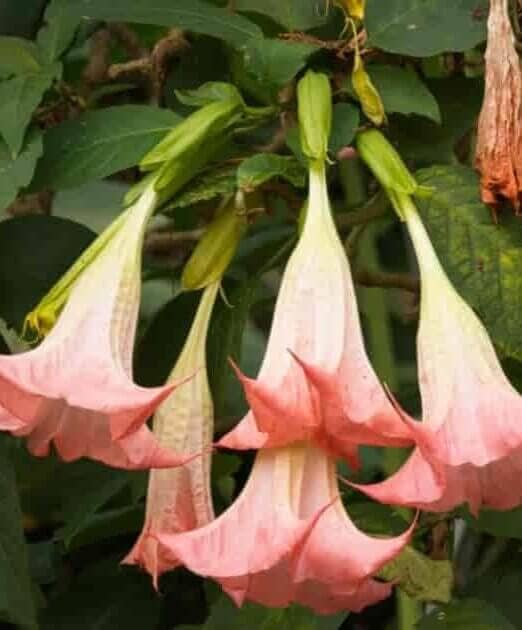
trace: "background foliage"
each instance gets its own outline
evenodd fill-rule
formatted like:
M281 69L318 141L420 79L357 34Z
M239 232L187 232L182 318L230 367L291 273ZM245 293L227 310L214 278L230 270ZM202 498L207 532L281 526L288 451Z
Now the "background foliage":
M330 172L333 207L352 260L369 351L377 371L411 412L419 411L414 349L418 287L412 253L402 230L358 159L344 159L358 127L367 123L349 80L354 50L341 8L323 0L237 0L229 2L194 0L2 0L0 12L0 353L14 352L24 346L18 335L24 316L102 228L117 215L123 195L138 176L136 164L202 97L192 91L208 81L234 82L249 104L274 106L274 115L258 127L238 131L217 159L161 210L146 239L143 300L135 362L136 380L145 385L160 384L170 370L188 330L198 295L177 293L180 271L221 195L240 190L256 193L259 211L226 277L225 292L233 309L220 302L213 317L208 350L218 433L223 433L241 417L246 405L226 361L232 355L247 374L255 374L262 356L281 270L295 238L298 214L304 200L305 170L295 131L295 79L307 65L328 73L336 86ZM141 528L147 475L107 469L88 461L65 465L54 458L34 460L14 438L0 437L0 625L4 628L169 630L176 627L323 630L400 627L401 603L392 599L359 615L319 617L298 608L280 612L247 605L239 612L211 586L181 570L163 577L158 597L146 576L118 564ZM387 110L387 132L422 183L435 187L434 195L422 203L422 215L451 280L485 321L514 384L522 384L521 300L522 227L519 220L502 213L497 224L479 200L477 176L471 167L476 119L482 99L487 0L366 0L365 64ZM503 514L484 512L476 520L463 510L447 521L424 516L413 546L383 572L385 579L402 580L404 596L419 602L419 629L522 628L520 549L522 514L520 509ZM404 529L408 515L345 492L349 514L368 533L387 534ZM226 508L245 481L250 457L218 453L213 470L213 492L218 509ZM379 479L399 466L401 452L366 449L361 479Z

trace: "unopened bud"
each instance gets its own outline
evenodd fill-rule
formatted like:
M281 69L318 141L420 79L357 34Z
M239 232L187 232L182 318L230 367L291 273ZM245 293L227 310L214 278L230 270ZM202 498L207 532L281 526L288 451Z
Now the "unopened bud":
M309 70L299 82L297 89L301 147L304 154L312 160L326 160L332 117L332 94L329 80L326 75Z
M246 212L238 208L234 200L228 204L224 208L210 224L186 264L182 276L182 287L188 290L194 290L203 288L221 279L234 255L247 226Z

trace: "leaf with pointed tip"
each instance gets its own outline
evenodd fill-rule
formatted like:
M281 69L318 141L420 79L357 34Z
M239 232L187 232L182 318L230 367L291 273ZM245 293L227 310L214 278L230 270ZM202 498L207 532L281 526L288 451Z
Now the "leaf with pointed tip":
M43 151L42 137L40 132L33 132L29 136L25 145L17 157L13 158L6 144L0 138L0 211L2 211L12 203L16 198L19 191L29 185L36 167L37 162Z
M198 0L136 0L69 0L69 9L73 14L78 16L111 21L120 21L163 26L182 29L212 36L222 39L237 47L244 45L250 38L263 36L260 28L246 18Z

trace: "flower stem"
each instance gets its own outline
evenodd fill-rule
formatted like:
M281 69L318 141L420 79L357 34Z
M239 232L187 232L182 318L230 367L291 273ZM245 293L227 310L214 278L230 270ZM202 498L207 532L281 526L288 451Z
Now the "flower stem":
M400 588L396 588L396 594L398 617L398 630L414 630L418 621L419 621L422 616L422 607L420 603L409 596L405 591Z

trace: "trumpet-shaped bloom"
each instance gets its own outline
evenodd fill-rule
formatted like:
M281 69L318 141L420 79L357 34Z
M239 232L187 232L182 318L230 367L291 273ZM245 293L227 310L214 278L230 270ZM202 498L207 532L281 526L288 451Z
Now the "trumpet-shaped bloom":
M411 535L411 528L402 535L392 539L371 538L358 530L348 517L340 500L337 485L334 460L322 450L304 445L263 450L258 453L250 479L236 502L222 515L205 527L181 534L158 536L171 567L183 564L198 574L215 578L239 605L247 599L271 606L285 606L296 601L324 613L348 608L358 610L387 596L391 586L373 581L371 576L401 551Z
M416 209L410 202L402 208L419 262L422 289L418 346L419 380L423 411L423 423L404 418L416 435L418 446L402 469L383 483L360 488L366 493L384 502L415 506L434 511L445 511L465 501L475 513L481 505L499 509L515 508L522 500L522 485L520 481L522 446L522 399L508 381L502 370L487 332L473 311L454 290L442 268Z
M83 272L72 287L69 298L53 329L38 347L26 353L10 356L0 356L0 404L11 417L15 434L27 436L29 449L36 455L47 455L52 441L61 456L67 461L87 456L118 467L140 468L178 464L181 460L161 448L145 425L147 419L162 400L172 391L173 385L150 389L139 387L132 380L132 353L140 294L140 271L141 249L145 227L155 205L156 195L150 186L135 205L127 211L125 219L96 258Z
M324 166L314 165L310 171L310 190L307 216L300 240L289 261L282 280L265 357L257 381L240 375L251 410L239 425L220 441L222 445L232 448L280 447L296 441L313 439L331 451L354 460L357 446L362 443L381 445L405 445L412 442L409 430L387 398L370 364L365 351L352 279L346 255L332 219L327 192Z
M522 200L522 168L520 157L522 146L522 72L510 15L509 0L491 0L488 22L488 40L486 53L485 96L479 120L476 154L476 165L481 174L481 189L483 202L497 206L507 199L519 213Z
M169 563L164 557L158 543L158 536L164 534L174 534L204 526L214 518L210 486L210 451L213 434L213 410L206 369L205 350L208 326L219 283L214 283L205 290L184 348L169 378L173 382L192 376L189 380L177 388L160 406L154 415L153 432L159 443L177 453L192 453L200 455L181 468L150 471L145 523L140 537L124 562L143 566L152 576L156 585L158 576L169 568Z

